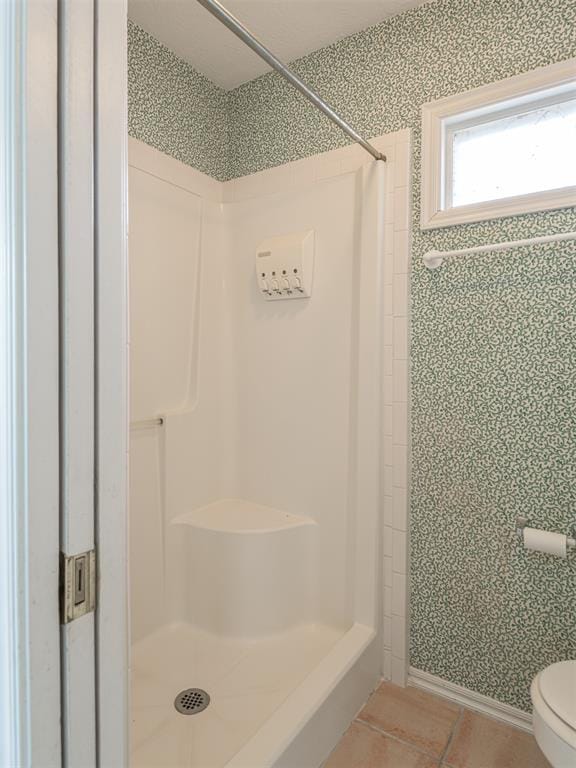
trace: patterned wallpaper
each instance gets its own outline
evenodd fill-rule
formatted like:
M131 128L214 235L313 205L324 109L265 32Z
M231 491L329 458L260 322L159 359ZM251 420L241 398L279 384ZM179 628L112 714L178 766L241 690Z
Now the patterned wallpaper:
M566 560L524 551L515 540L514 524L517 514L525 514L534 526L569 532L576 509L576 244L570 243L525 248L503 254L486 254L453 261L434 273L423 268L420 257L431 247L443 249L576 229L576 210L549 212L421 233L419 229L420 110L422 103L576 55L576 0L436 0L298 60L293 67L366 136L407 128L414 130L413 233L411 284L411 665L523 709L530 708L529 683L534 674L550 662L576 656L574 621L576 558ZM348 140L275 74L268 74L227 93L230 158L223 176L221 166L217 178L233 178L342 145ZM150 143L159 139L150 128ZM131 130L139 122L132 115Z
M576 596L576 562L573 556L566 560L523 550L514 533L515 516L526 516L532 526L567 533L573 525L576 502L576 243L524 247L505 253L476 255L451 261L435 273L414 267L412 277L411 630L411 664L416 667L521 708L530 709L529 687L532 676L550 662L576 657L576 638L573 608ZM553 229L576 230L574 212L556 216ZM518 222L518 234L539 233L546 227Z
M227 120L227 94L135 24L128 21L128 129L130 135L151 145L163 152L220 180L227 178L228 125Z
M420 124L420 110L422 103L573 56L576 48L576 0L437 0L395 17L296 61L292 67L365 136L373 136ZM239 176L345 144L349 139L276 74L266 74L229 92L230 136L234 152L230 162L230 177Z

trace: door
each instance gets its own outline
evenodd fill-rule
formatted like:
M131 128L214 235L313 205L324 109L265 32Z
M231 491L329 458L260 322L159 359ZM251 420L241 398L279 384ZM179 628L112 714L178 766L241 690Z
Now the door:
M122 0L61 0L59 6L60 100L60 156L59 161L60 255L61 528L61 550L70 557L94 550L97 573L96 609L62 626L62 746L65 765L75 768L125 768L127 764L128 703L127 514L127 388L126 381L127 337L126 213L127 137L126 112L126 3Z
M24 0L0 5L0 177L0 408L0 766L8 768L123 768L127 765L126 454L126 66L126 3L122 0ZM96 610L81 611L83 597L90 606L89 556L71 563L75 594L68 622L60 601L61 560L93 551L101 574L95 584Z

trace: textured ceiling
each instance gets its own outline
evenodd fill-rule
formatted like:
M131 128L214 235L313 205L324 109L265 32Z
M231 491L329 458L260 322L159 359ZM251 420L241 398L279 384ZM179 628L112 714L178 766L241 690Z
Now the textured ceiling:
M379 22L388 17L422 4L428 0L223 0L223 5L235 15L268 47L281 59L288 62ZM136 23L219 86L231 89L268 71L268 66L194 0L129 0L129 16Z

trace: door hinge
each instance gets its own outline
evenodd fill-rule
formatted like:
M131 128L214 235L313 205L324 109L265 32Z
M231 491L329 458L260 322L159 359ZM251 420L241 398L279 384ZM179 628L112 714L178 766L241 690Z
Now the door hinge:
M95 549L80 554L69 556L61 552L60 571L60 603L61 623L65 624L95 610L96 586L96 564Z

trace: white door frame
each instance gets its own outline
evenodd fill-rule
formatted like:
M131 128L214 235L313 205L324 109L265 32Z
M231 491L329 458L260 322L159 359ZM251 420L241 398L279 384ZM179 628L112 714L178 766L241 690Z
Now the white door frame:
M128 764L127 463L127 381L126 0L92 0L88 3L52 0L22 0L0 4L0 308L0 730L0 765L10 768L57 768L65 764L76 767L125 768ZM59 562L61 548L71 554L91 547L94 539L98 552L99 569L97 611L61 628L59 617ZM94 192L93 214L84 200ZM60 436L65 436L61 467ZM97 184L91 190L92 171Z
M0 111L0 323L0 681L0 764L4 766L55 768L61 765L60 738L60 650L58 597L59 545L59 406L58 335L57 84L57 0L0 3Z
M95 190L96 238L96 470L97 483L96 538L99 566L99 586L96 616L98 765L102 768L124 768L128 766L129 706L128 510L127 504L128 450L128 376L127 159L127 0L95 0L96 82L95 146L96 150L96 186Z
M95 547L98 577L95 613L84 616L62 627L63 733L64 763L72 768L123 768L128 765L128 705L127 474L128 418L127 395L127 57L126 42L127 10L125 0L60 0L60 219L61 415L63 452L61 473L62 519L61 549L66 555L78 554Z
M61 547L66 554L78 554L95 546L98 575L96 610L62 628L63 692L63 753L67 766L114 768L128 766L128 717L127 462L128 440L127 365L127 58L126 42L127 10L125 0L60 0L60 201L61 327L61 406L64 452L61 472L63 516Z
M65 556L75 556L94 549L95 529L95 357L94 140L94 0L60 0L58 7L59 19L59 216L60 314L60 494L61 508L60 549ZM62 726L63 765L96 768L95 614L89 612L61 626Z

